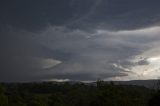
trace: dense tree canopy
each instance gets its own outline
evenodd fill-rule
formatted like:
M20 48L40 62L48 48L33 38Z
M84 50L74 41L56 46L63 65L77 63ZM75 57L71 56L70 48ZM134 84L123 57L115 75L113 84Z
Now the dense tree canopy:
M148 104L152 104L158 101L155 100L160 97L159 95L160 93L156 93L155 90L152 90L141 86L125 85L116 85L112 82L108 83L100 80L96 82L98 83L87 84L81 83L71 83L67 82L63 83L50 82L38 83L20 83L22 84L15 83L1 84L0 89L0 106L148 106ZM155 106L157 105L153 105L151 106Z

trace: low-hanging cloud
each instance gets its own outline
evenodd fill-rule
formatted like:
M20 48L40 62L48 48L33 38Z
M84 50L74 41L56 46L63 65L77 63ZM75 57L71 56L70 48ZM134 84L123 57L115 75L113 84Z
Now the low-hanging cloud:
M119 77L127 76L131 69L136 66L148 65L150 63L145 59L134 62L132 60L135 56L143 54L147 50L149 50L151 44L158 39L159 37L156 32L153 36L154 38L156 37L157 39L151 39L152 37L145 34L147 30L144 29L143 33L140 31L139 33L135 31L128 31L126 35L126 33L120 33L125 31L118 32L108 31L104 31L97 29L97 31L92 32L88 32L84 30L75 30L69 29L65 27L54 27L50 26L47 28L39 32L35 33L22 30L10 29L10 31L4 34L6 38L14 35L14 39L9 39L8 38L9 42L4 42L3 45L6 45L5 50L6 48L5 54L0 56L3 57L1 61L4 64L2 69L6 71L1 71L2 75L1 80L5 80L9 75L11 80L16 79L20 79L26 81L30 78L30 80L43 80L58 79L83 80L95 80L99 78L105 78L103 79L120 76ZM147 40L149 38L148 42L143 42L139 41L135 42L136 39L144 37L144 35ZM7 49L9 51L6 53ZM5 74L5 78L3 77Z
M147 74L152 72L156 73L159 68L156 62L151 60L160 58L159 53L158 55L160 37L159 16L159 0L147 1L132 1L124 0L120 1L112 0L68 0L69 1L63 0L61 2L57 0L53 1L48 0L32 1L34 2L26 0L24 4L19 0L13 3L7 0L0 3L2 10L0 10L2 16L0 19L0 40L1 44L0 46L1 50L0 69L0 81L34 81L66 79L67 80L94 80L101 78L106 80L111 79L113 80L117 78L120 80L142 79L155 78L159 78L158 74ZM32 9L28 8L32 3ZM150 69L154 66L153 70ZM6 4L10 3L10 5Z

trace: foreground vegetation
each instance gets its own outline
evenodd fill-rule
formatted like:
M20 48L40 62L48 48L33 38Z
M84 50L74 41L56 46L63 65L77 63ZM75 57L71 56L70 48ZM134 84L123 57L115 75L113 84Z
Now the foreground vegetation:
M67 82L63 83L50 82L38 83L25 83L21 84L15 83L5 84L7 83L2 83L0 87L0 106L148 106L150 103L153 106L157 106L153 104L156 102L155 101L155 97L156 99L159 97L159 93L153 90L144 87L129 85L116 85L115 86L113 82L108 83L101 81L97 81L97 83L95 84L72 83Z

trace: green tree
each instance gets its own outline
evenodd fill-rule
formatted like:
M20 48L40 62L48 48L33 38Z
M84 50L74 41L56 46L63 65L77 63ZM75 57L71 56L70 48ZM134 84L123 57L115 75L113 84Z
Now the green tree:
M33 95L30 99L29 101L28 99L28 106L48 106L48 101L49 103L48 97L47 97L44 95Z
M0 87L0 106L8 106L8 98L5 94L5 88L1 86Z

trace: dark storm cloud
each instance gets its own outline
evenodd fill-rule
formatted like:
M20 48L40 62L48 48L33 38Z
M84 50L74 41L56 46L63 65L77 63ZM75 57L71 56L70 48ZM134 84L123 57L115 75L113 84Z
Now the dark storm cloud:
M1 18L0 18L2 26L3 25L12 25L16 27L23 28L34 31L34 30L43 28L48 25L63 25L69 23L82 17L87 14L87 13L97 0L74 0L44 0L22 0L24 1L18 0L13 0L15 1L7 0L4 0L0 1L0 8Z
M140 60L136 62L132 62L129 60L124 60L116 62L119 63L116 65L122 66L124 68L129 69L135 66L140 66L147 65L151 64L146 60L148 59L144 59Z
M148 65L150 63L145 59L138 61L138 65Z
M159 11L160 11L159 5L160 1L158 0L140 0L142 1L134 0L119 0L121 1L113 0L37 0L13 0L0 0L0 38L1 46L0 44L1 51L0 70L0 81L28 81L39 80L60 79L83 80L95 80L98 78L106 78L120 76L128 76L128 70L137 65L145 65L149 64L145 59L137 62L131 62L131 59L135 56L141 54L148 49L148 44L160 38L155 35L153 38L146 34L151 34L152 30L149 32L143 31L143 28L159 25L160 19ZM142 28L142 32L138 30Z
M117 37L113 39L111 34L106 34L104 37L104 34L92 33L81 30L71 30L67 28L63 27L50 27L46 30L44 30L40 32L35 34L34 40L41 45L45 46L43 47L47 47L51 50L54 51L53 54L54 59L58 59L58 60L62 61L62 63L56 66L40 72L40 77L46 78L50 78L51 75L54 78L60 78L59 76L66 79L69 76L70 79L75 79L70 77L73 76L78 76L77 79L80 80L79 78L87 79L87 78L91 80L92 79L103 78L117 76L124 76L128 75L125 72L127 71L124 66L127 66L127 63L123 62L124 63L120 65L124 67L124 68L117 67L112 64L118 64L120 60L124 61L134 55L141 53L141 49L136 46L132 45L125 45L128 43L125 41L121 40ZM54 53L58 54L61 50L64 54L63 55L59 57L54 54ZM92 37L93 34L96 34L97 36ZM68 57L68 59L64 59L63 57ZM68 54L73 54L71 55L66 55ZM116 41L119 40L119 42Z
M158 24L160 17L159 12L160 10L159 5L160 1L158 0L140 0L142 1L136 0L129 0L131 1L125 0L118 1L116 0L62 0L38 0L40 1L34 0L13 0L15 1L7 0L1 0L0 3L0 11L1 15L0 20L1 25L12 25L16 27L23 28L34 31L36 29L44 28L45 26L50 25L56 26L59 25L66 25L72 28L82 28L84 29L90 27L94 28L95 27L99 27L113 29L135 29L137 28L149 26L154 24Z
M34 62L30 57L42 57L44 58L51 57L52 51L38 44L37 44L31 39L32 33L24 32L26 31L20 31L11 29L7 29L2 32L1 33L1 53L0 58L1 56L0 65L1 63L0 71L1 69L0 80L3 81L13 81L21 79L25 80L29 80L30 78L29 76L33 74L34 73L33 70L38 70L39 68L37 69L38 62Z
M121 72L125 72L125 70L118 67L113 66L113 63L117 63L117 60L120 60L124 58L129 58L131 54L137 54L139 51L132 49L129 47L119 43L115 42L108 38L108 36L105 37L107 44L103 43L104 37L102 36L90 38L92 34L81 30L72 30L62 27L50 27L45 30L38 33L34 33L23 30L19 30L12 28L8 28L4 31L2 35L5 42L2 42L3 51L1 55L1 70L5 70L1 72L1 81L18 81L20 78L22 81L39 80L44 80L41 78L49 79L51 75L54 78L60 78L59 75L63 78L67 78L74 79L75 77L71 78L71 76L79 76L77 80L84 79L93 79L109 77L127 75ZM42 59L49 59L58 60L62 62L62 63L58 65L49 67L45 62L44 64ZM117 53L124 54L118 57ZM126 54L125 52L127 48L129 50ZM46 67L48 68L41 68ZM116 46L119 45L119 47Z

